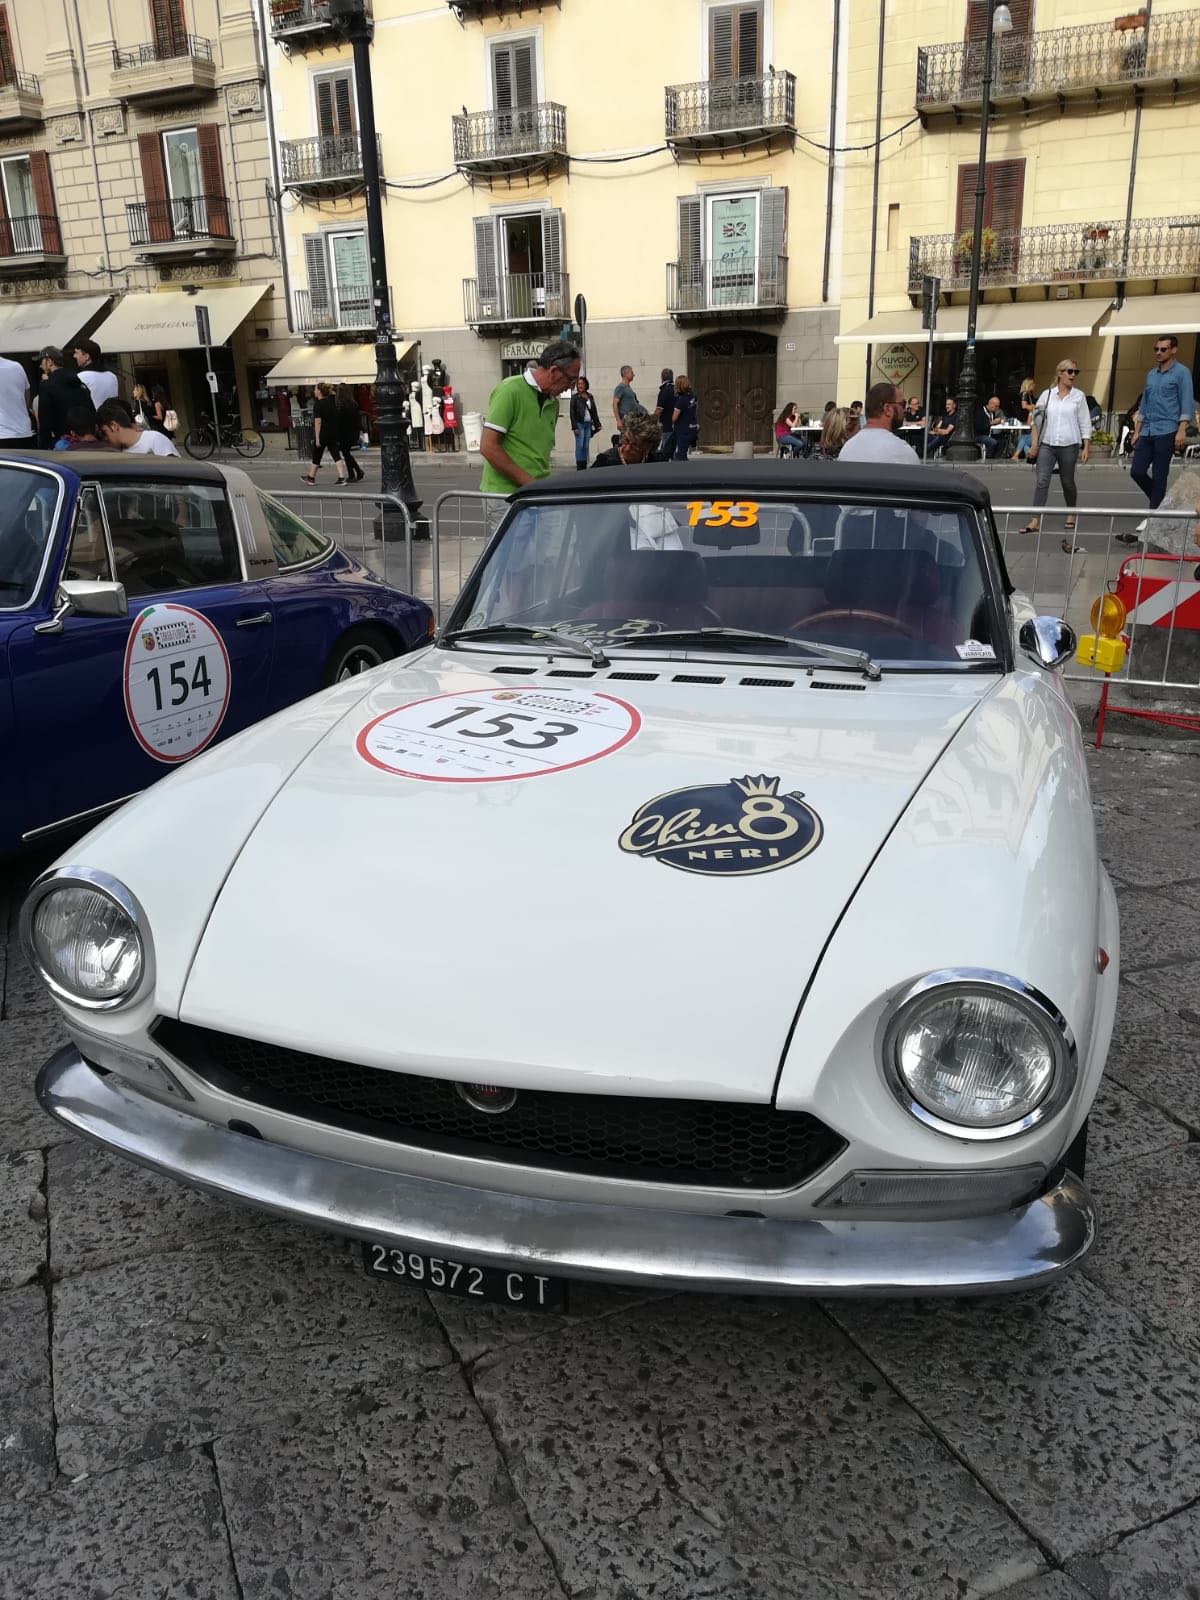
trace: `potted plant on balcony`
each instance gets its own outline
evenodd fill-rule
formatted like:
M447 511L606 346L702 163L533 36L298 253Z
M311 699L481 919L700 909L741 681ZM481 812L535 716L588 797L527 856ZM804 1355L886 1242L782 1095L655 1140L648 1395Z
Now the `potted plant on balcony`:
M954 250L956 267L960 273L969 271L974 241L973 229L966 229L961 232L956 241ZM998 257L998 239L994 229L985 226L981 232L981 245L980 254L981 268L986 271L995 265Z
M1107 266L1109 259L1109 228L1101 223L1085 227L1082 249L1078 264L1079 270L1089 272L1095 272Z

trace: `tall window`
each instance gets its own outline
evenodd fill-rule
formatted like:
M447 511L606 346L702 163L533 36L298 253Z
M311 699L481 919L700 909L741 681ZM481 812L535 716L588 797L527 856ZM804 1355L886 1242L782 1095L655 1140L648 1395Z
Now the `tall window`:
M43 252L61 253L61 239L53 196L48 156L43 151L0 159L0 255L9 256Z
M188 53L188 33L183 0L150 0L151 23L156 53L159 58L170 59Z
M537 102L535 45L533 40L517 40L493 44L491 48L491 80L493 105L496 112L496 136L500 142L536 132L536 113L533 109Z
M786 279L786 242L787 188L778 187L680 197L677 202L679 255L676 270L679 309L696 309L779 304Z
M564 231L562 210L550 208L524 213L503 213L474 219L478 316L481 320L520 319L565 319L570 315L564 261Z
M139 135L139 150L145 195L143 236L134 242L153 243L197 237L229 237L231 233L220 146L220 132L218 124L202 124L194 126Z
M333 138L353 134L356 126L353 75L348 69L318 75L315 80L316 115L318 132L322 137Z
M306 235L304 241L305 257L308 281L310 327L316 330L334 330L344 328L372 328L375 324L374 300L366 236L361 227Z
M762 74L763 0L751 0L747 3L714 6L709 13L709 78L715 81L757 76Z
M8 86L16 83L16 69L11 37L7 4L0 4L0 86Z
M1025 164L1024 159L990 162L985 166L983 226L995 236L990 239L985 236L981 260L983 271L1013 272L1018 261ZM956 209L956 265L969 253L966 236L973 230L975 193L978 169L977 162L959 166Z

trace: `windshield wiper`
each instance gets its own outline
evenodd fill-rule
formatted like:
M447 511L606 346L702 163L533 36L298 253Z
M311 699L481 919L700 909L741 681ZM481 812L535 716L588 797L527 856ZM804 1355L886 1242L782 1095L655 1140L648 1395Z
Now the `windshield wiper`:
M701 646L723 642L766 643L781 644L809 655L823 658L835 665L844 665L861 670L868 679L875 681L881 678L881 667L864 651L796 638L791 636L719 626L691 629L675 629L611 640L612 645L622 648L668 644L696 643Z
M448 644L493 638L550 639L561 645L564 653L587 657L595 668L603 668L611 664L598 645L583 636L552 626L546 627L509 623L496 623L477 627L454 629L442 636L441 644Z

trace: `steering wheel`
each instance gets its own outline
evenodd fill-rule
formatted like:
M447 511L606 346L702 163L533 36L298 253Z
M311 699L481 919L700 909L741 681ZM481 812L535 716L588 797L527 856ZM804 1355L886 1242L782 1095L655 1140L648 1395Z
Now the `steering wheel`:
M815 624L837 620L869 621L911 639L917 637L916 630L895 617L872 610L849 608L830 608L797 620L789 631L810 627Z
M143 593L152 594L163 590L186 589L196 586L196 578L184 569L175 567L151 557L141 557L134 560L122 569L118 565L118 578L130 589L139 584L144 586Z

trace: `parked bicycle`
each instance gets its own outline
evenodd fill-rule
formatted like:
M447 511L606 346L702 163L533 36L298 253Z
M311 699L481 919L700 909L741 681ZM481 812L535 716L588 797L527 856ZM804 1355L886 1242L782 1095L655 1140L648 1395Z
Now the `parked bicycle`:
M265 440L261 433L253 429L243 429L238 422L222 422L220 430L220 444L222 448L231 448L243 457L252 458L260 456L265 448ZM183 441L184 450L194 459L206 459L212 455L217 446L217 436L213 424L203 424L189 430Z

